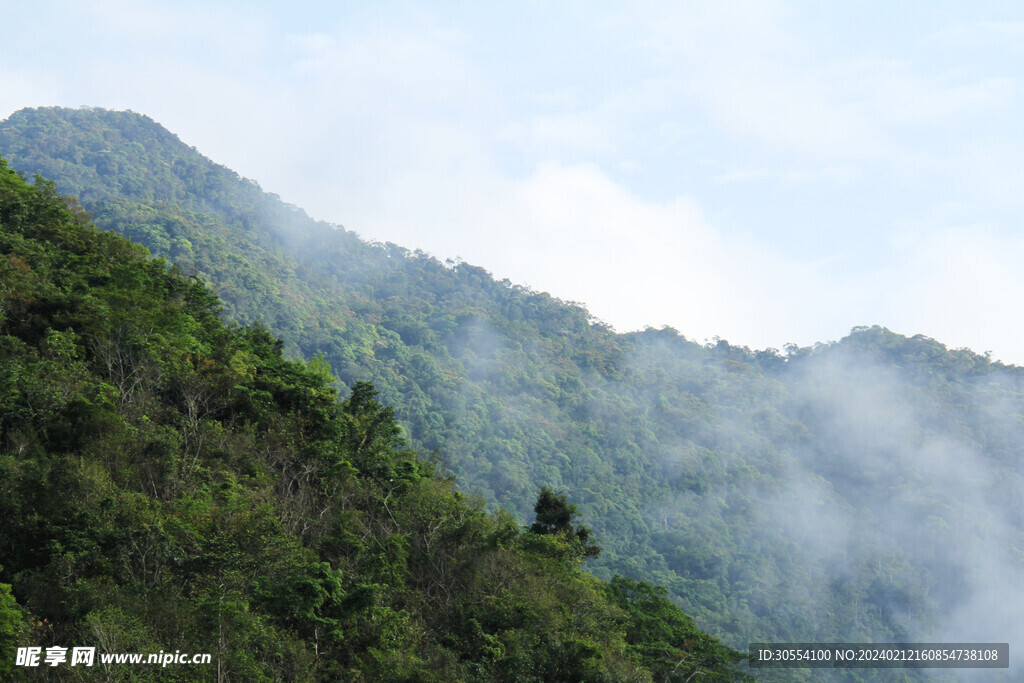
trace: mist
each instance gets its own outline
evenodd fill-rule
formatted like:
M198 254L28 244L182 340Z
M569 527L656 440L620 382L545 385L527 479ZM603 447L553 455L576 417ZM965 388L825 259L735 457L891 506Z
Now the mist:
M663 431L655 469L676 487L647 509L669 533L677 529L680 550L715 558L714 564L677 568L697 597L682 603L740 648L748 641L833 642L1011 642L1011 666L1020 666L1022 593L1021 446L1023 415L1020 368L1004 367L971 378L948 364L956 355L927 337L904 341L915 351L932 351L931 359L888 353L883 344L898 341L870 330L858 330L842 343L794 350L762 375L753 370L753 354L734 347L706 347L700 384L677 371L671 381L684 383L690 406L699 405L704 418L695 429L693 411L682 405L674 416L657 406L670 386L657 382L648 384L645 410L657 412ZM661 336L632 358L639 370L654 378L666 374L666 357L683 357L684 342ZM721 592L725 615L746 606L753 619L741 625L705 612L700 600ZM748 395L739 406L725 391L744 379ZM698 548L693 538L694 519L707 529ZM756 468L756 476L744 477L743 468ZM700 357L694 344L688 354Z
M538 484L566 490L607 550L590 569L603 579L617 573L659 583L705 628L741 650L750 642L1011 642L1012 667L1021 665L1019 616L1024 600L1017 588L1024 577L1021 450L1024 440L1024 385L1020 368L1000 365L966 350L951 350L926 337L907 338L880 328L858 328L840 342L758 353L723 342L696 344L670 328L627 335L605 332L618 351L608 355L609 372L586 367L574 353L524 332L491 310L467 319L446 337L446 346L462 369L450 461L464 486L516 511L527 522Z
M281 337L290 354L327 359L342 385L371 380L401 421L411 446L447 464L462 489L511 510L527 525L540 485L564 491L604 550L588 567L600 579L619 574L660 585L702 628L741 650L750 642L921 641L1010 642L1016 665L1022 570L1024 402L1023 370L919 336L909 338L881 327L857 328L839 342L756 352L721 340L697 344L670 327L620 335L582 306L496 278L482 268L375 242L313 220L207 160L135 114L77 110L27 112L22 118L75 117L108 127L141 126L156 143L147 157L123 145L119 167L70 166L31 141L32 127L7 132L20 171L53 176L61 190L78 194L99 225L142 241L154 255L176 259L175 244L190 245L183 267L209 281L225 301L225 315L239 322L260 321ZM64 136L83 135L87 145L90 127L64 126ZM690 289L675 296L699 300L702 290Z

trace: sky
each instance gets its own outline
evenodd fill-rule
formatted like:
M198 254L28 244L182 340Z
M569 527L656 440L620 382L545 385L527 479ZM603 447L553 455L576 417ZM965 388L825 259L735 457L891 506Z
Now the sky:
M5 48L0 55L0 119L24 107L60 105L129 109L148 115L211 158L320 218L374 239L478 265L503 278L585 305L593 315L621 331L670 325L697 342L720 338L755 349L838 340L854 326L879 324L906 335L922 334L1011 363L1024 364L1024 267L1024 6L997 2L490 2L239 2L130 0L3 2Z

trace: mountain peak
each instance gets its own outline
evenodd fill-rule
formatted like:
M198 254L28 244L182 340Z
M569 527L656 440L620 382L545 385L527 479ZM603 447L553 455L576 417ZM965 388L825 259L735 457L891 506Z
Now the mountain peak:
M20 109L0 124L0 154L18 169L56 179L64 192L77 197L84 205L117 197L146 202L176 202L187 208L206 210L212 208L209 201L194 201L227 189L248 191L247 201L257 201L263 194L256 182L242 178L232 170L215 163L150 117L130 110L110 110L94 107L68 108L58 107Z

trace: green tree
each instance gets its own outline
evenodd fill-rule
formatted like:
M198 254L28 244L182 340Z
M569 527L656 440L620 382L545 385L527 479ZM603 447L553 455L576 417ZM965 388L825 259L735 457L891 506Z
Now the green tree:
M576 504L568 502L565 493L553 491L550 487L544 486L540 488L537 501L534 507L536 519L530 528L531 532L543 535L555 535L563 538L575 547L585 557L597 557L602 549L595 544L589 542L591 535L590 529L582 525L573 523L578 515Z
M0 678L8 679L14 675L14 652L25 628L21 612L13 595L9 584L0 583Z
M753 679L737 671L734 667L745 658L741 653L726 646L699 630L693 620L667 599L665 589L616 575L606 586L614 604L626 612L626 640L631 650L637 654L658 681L752 681Z

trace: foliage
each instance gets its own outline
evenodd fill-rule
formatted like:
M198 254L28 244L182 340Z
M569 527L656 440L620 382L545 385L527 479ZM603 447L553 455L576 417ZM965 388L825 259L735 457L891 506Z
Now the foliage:
M503 511L490 512L408 447L391 409L379 402L371 384L355 383L347 399L339 402L329 364L320 356L308 362L285 359L283 345L259 324L242 327L221 322L219 301L200 281L113 233L96 231L74 204L41 178L30 186L0 159L0 513L6 522L0 528L0 647L96 644L100 652L210 652L215 662L200 677L233 680L650 680L650 672L626 635L630 622L600 581L582 571L576 558L553 552ZM144 680L151 673L112 668L103 676ZM194 668L162 669L160 679L195 678Z
M591 532L586 526L574 524L577 513L576 505L567 501L566 494L554 492L551 488L544 486L540 490L534 510L536 514L535 522L530 526L530 531L537 534L555 535L565 540L583 557L597 557L600 553L600 547L589 542Z
M129 237L216 288L229 320L260 324L283 339L282 356L323 359L346 387L370 381L390 407L410 447L432 455L429 464L411 458L386 429L370 439L393 443L394 458L377 461L350 453L354 428L370 428L379 413L345 415L316 443L347 445L325 460L292 462L289 441L249 437L269 448L286 478L282 522L318 552L344 553L365 546L389 562L418 548L400 535L379 546L364 529L403 529L388 514L395 496L408 496L450 470L462 488L508 508L518 523L528 523L539 485L569 493L603 548L588 568L598 578L622 575L660 585L701 627L740 648L750 641L893 641L909 635L936 640L956 616L984 568L968 566L963 558L993 557L1004 577L1024 574L1024 371L922 336L907 337L880 327L857 328L837 343L754 352L721 340L699 345L670 328L618 334L575 305L493 278L480 267L437 259L390 244L369 244L342 228L319 223L202 156L146 117L126 111L43 109L18 112L0 126L0 149L21 171L54 177L62 191L76 193L100 226ZM107 386L83 397L91 405L135 409L151 397L154 379L184 362L146 360L142 326L124 323L100 343ZM197 410L179 423L154 422L123 442L151 444L144 475L122 466L119 482L140 477L157 497L177 491L174 451L226 440ZM253 425L260 411L303 394L201 374L179 386L195 392L215 384L233 391L234 420ZM5 316L19 316L34 305L40 274L25 255L4 261ZM352 496L352 480L380 486L378 517L319 515L318 495ZM58 329L39 358L74 388L86 356L66 356L83 345ZM246 331L248 343L223 362L231 377L264 378L268 339ZM32 416L63 406L64 393L35 387ZM558 556L555 538L519 538L549 559ZM14 392L0 396L17 425L27 417ZM462 636L490 652L499 647L470 628ZM529 648L515 639L501 641L502 657ZM444 595L441 578L426 587L430 595ZM496 623L473 615L485 635ZM47 433L74 442L53 423ZM32 339L43 341L45 326L35 326ZM82 210L57 198L79 219ZM400 614L379 623L402 624ZM436 576L452 576L446 563Z
M631 649L641 656L656 680L673 680L688 681L699 675L703 681L725 680L732 681L744 678L731 668L738 663L740 658L737 653L699 630L691 619L676 608L666 597L666 589L616 576L606 587L616 605L625 611L629 618L626 639Z
M14 663L8 655L15 650L25 631L25 626L22 614L13 595L9 584L0 583L0 653L5 653L0 661L0 675L8 679L13 677L15 670Z

